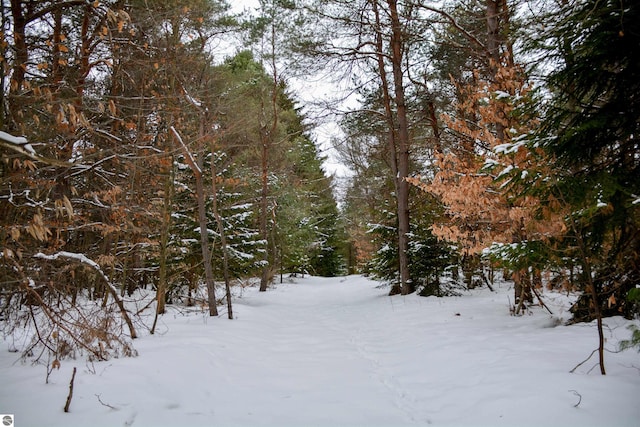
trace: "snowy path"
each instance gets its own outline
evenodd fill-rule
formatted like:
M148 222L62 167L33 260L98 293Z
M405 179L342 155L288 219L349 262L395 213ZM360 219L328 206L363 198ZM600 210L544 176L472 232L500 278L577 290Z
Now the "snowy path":
M591 325L552 328L549 315L540 310L519 319L508 316L506 287L495 294L483 289L460 298L386 297L386 290L359 276L334 279L306 278L261 294L250 288L234 303L235 321L198 314L183 315L176 310L163 317L159 333L136 341L140 357L87 365L81 361L65 361L60 371L53 372L49 386L44 384L44 367L12 366L16 356L5 351L0 357L0 374L7 385L0 392L0 412L16 414L16 427L31 426L378 426L427 425L460 426L640 426L640 356L635 351L607 355L609 375L601 378L589 363L575 375L567 372L592 352L597 338ZM70 414L62 413L72 366L79 367ZM627 337L622 319L609 319L609 340ZM583 398L576 409L578 398L571 390L576 390Z

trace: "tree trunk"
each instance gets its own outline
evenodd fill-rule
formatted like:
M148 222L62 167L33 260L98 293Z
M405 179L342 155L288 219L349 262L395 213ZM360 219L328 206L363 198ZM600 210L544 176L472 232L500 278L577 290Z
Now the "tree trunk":
M18 127L22 124L21 113L22 110L21 105L20 96L22 89L29 57L25 31L27 22L22 10L23 0L11 0L11 10L13 21L13 31L15 59L9 87L9 110L14 123ZM20 128L18 132L24 132Z
M277 99L278 101L278 74L276 60L276 47L275 43L276 31L275 25L271 23L271 43L270 48L272 73L271 106L272 118L270 127L267 129L266 118L261 127L262 159L261 157L262 172L261 175L262 179L260 228L261 236L265 243L263 263L264 261L261 277L260 292L264 292L271 281L273 276L273 267L270 255L273 251L269 244L268 213L268 185L269 151L277 130L279 121ZM263 105L263 113L266 111Z
M487 39L486 46L489 59L493 61L492 67L497 66L500 62L500 4L503 0L486 0L486 12L487 34Z
M214 147L212 142L210 149L212 155L211 168L212 190L212 209L215 220L217 224L218 232L220 236L221 247L223 258L223 275L225 283L226 298L228 314L228 319L233 319L233 313L230 286L230 275L228 257L228 246L222 218L219 213L218 207L217 186L217 175L215 163Z
M392 105L392 98L389 89L389 83L385 65L385 57L380 15L378 8L378 0L373 0L373 9L376 21L376 53L378 70L383 94L383 101L388 130L387 135L387 142L388 146L390 167L394 177L394 186L396 195L399 194L398 181L398 169L396 120L395 121ZM401 283L394 283L391 288L390 295L400 294L402 291Z
M442 152L441 141L441 135L437 117L435 104L431 99L427 103L427 113L433 134L433 148L435 152Z
M571 221L572 228L576 236L581 258L584 276L587 282L587 292L591 295L593 313L596 319L599 341L598 343L599 363L601 375L606 375L606 372L604 362L604 346L605 342L603 329L602 314L599 297L596 285L593 278L592 266L591 265L589 250L574 220Z
M523 314L525 307L525 302L533 303L533 298L531 276L528 268L524 268L513 273L514 287L514 295L515 307L514 314L517 315Z
M167 282L167 263L169 234L171 223L171 201L173 193L173 178L172 167L173 161L171 156L168 167L170 168L166 173L166 178L164 188L164 204L162 214L160 237L159 270L159 275L156 296L157 307L156 308L156 316L150 334L154 333L158 315L165 313L166 293L168 285Z
M58 6L53 13L54 19L53 37L52 54L52 65L51 79L53 91L57 91L59 84L62 80L62 72L60 50L60 46L62 42L61 34L62 32L62 8Z
M270 275L271 265L269 264L268 235L268 176L268 137L266 129L261 129L262 156L261 161L261 182L260 211L259 226L261 238L265 244L264 248L263 263L261 275L261 279L259 291L261 292L265 292L269 284L271 273Z
M6 101L5 85L8 69L7 71L6 66L7 60L2 60L0 63L0 87L4 89L0 92L0 129L6 129L5 124L5 115L6 109L5 105ZM6 48L8 45L4 31L3 30L2 36L0 39L0 57L6 58ZM7 21L7 17L5 13L5 9L4 6L0 12L1 20L0 24L2 29L6 28Z
M397 9L397 0L388 0L392 27L391 46L391 55L393 75L398 130L397 134L398 138L397 154L398 164L398 172L396 176L398 192L397 197L398 231L398 252L401 293L405 295L414 292L414 287L410 279L408 264L408 236L410 224L409 209L409 184L406 179L409 173L409 137L407 111L404 91L402 66L403 58L403 33Z
M514 66L513 56L512 43L505 38L503 34L509 31L509 14L507 8L506 0L486 0L487 43L487 53L489 61L489 69L492 77L495 78L499 65L505 62L505 65L512 67ZM505 125L498 120L495 124L495 133L500 145L505 141ZM504 50L504 59L501 50L502 47ZM506 117L501 117L501 119L506 119Z
M202 156L199 158L197 163L183 141L181 137L172 125L171 129L174 139L178 142L185 155L185 159L192 170L196 180L196 196L198 207L198 214L201 242L201 249L205 274L205 279L208 292L208 299L210 316L218 316L217 306L217 302L215 294L215 283L211 261L211 254L209 246L208 232L206 212L206 201L205 197L202 173Z
M205 278L208 292L209 316L218 316L217 306L217 302L215 294L215 281L211 263L211 254L209 246L208 231L208 223L206 215L205 196L202 176L199 172L196 176L196 194L198 206L198 212L200 231L202 254L205 272Z
M597 327L599 339L599 344L598 348L599 356L599 363L600 367L601 375L606 375L606 372L604 362L604 336L603 329L602 316L599 304L599 300L597 292L595 285L592 280L589 287L593 299L595 315L597 320Z
M89 58L92 49L91 48L92 39L89 33L89 29L90 17L92 13L93 6L87 4L84 8L84 14L81 32L81 40L80 65L77 82L76 84L77 106L81 108L81 101L84 97L86 79L89 74L91 68Z

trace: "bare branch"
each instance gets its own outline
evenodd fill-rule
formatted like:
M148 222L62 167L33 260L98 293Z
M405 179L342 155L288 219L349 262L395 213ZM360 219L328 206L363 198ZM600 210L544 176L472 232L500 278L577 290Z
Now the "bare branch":
M430 6L419 4L417 6L429 11L436 13L442 16L448 20L450 24L460 31L467 39L482 49L485 53L487 50L486 46L476 37L467 30L461 26L453 16L446 12L440 9L435 8Z

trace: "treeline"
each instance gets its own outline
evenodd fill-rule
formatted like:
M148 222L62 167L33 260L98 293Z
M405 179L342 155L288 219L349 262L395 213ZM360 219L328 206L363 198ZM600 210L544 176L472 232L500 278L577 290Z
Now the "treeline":
M30 345L58 358L80 351L98 359L133 351L127 337L136 338L135 315L130 304L141 288L156 290L157 314L165 312L165 303L176 302L207 307L211 315L218 315L218 305L226 300L228 317L232 317L230 287L252 277L262 277L261 291L280 274L307 273L330 276L343 273L346 250L331 178L326 175L306 121L277 68L269 67L273 56L267 48L216 56L217 45L235 36L270 44L273 21L268 15L244 24L230 13L227 2L202 0L144 1L17 1L2 2L2 80L0 152L0 297L4 330L30 325L37 331Z

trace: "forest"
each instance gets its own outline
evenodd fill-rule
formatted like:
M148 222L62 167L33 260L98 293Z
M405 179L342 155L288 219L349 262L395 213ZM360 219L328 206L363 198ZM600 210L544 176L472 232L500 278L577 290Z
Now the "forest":
M361 273L387 284L390 295L448 296L467 288L492 287L498 272L514 282L510 313L519 317L549 289L579 293L571 322L598 321L601 371L604 375L602 317L636 317L640 310L640 3L626 0L262 0L241 12L223 0L3 0L0 49L0 320L4 337L23 327L35 332L23 355L45 361L84 355L96 360L137 354L133 343L143 327L152 333L170 304L204 307L210 316L233 316L233 291L253 283L263 292L289 275L338 276ZM306 82L323 81L340 88L311 103L302 102ZM337 130L324 145L318 143L316 128L331 120ZM149 305L132 311L130 301L141 291L154 293ZM332 176L324 165L328 155L338 159L346 173ZM154 324L142 325L137 316L146 309L155 311Z

